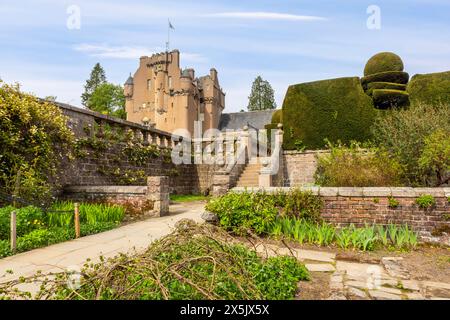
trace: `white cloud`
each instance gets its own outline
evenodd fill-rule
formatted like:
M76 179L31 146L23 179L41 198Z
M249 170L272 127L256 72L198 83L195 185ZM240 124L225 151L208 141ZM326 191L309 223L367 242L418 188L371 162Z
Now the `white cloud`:
M247 19L270 20L276 20L299 21L321 21L328 20L324 17L304 15L298 15L281 13L271 12L224 12L220 13L214 13L201 15L205 17L224 18L230 18Z
M91 56L96 57L118 59L137 59L142 56L147 56L152 54L156 52L161 52L165 50L160 47L150 48L139 46L111 46L103 44L100 45L96 44L91 44L83 43L73 46L74 50L87 54ZM183 52L181 58L186 61L191 62L204 62L207 60L203 55L195 53L189 53Z

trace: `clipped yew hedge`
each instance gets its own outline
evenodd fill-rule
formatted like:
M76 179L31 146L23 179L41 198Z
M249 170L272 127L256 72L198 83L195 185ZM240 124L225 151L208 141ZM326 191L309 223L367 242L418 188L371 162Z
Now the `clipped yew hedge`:
M282 123L282 109L279 109L274 112L272 116L271 123L274 124Z
M335 143L339 140L346 144L352 140L364 141L370 138L370 128L379 111L375 109L371 98L364 93L359 77L347 77L293 85L289 87L283 103L284 150L296 150L295 143L301 141L307 149L319 149L325 146L325 138Z
M372 82L367 85L367 89L366 93L371 96L372 96L373 90L378 89L386 89L397 90L406 91L407 86L405 84L401 84L386 82Z
M404 71L404 65L401 58L397 55L391 52L382 52L377 54L370 58L365 67L364 72L364 76L367 76L383 72L392 71Z
M409 74L405 72L399 71L389 71L385 72L381 72L376 74L366 76L361 79L361 83L364 89L367 89L369 84L371 83L378 82L387 82L401 84L407 84L409 79Z
M372 95L375 108L382 109L387 109L393 107L403 107L409 105L409 96L407 92L399 90L385 89L374 89Z
M411 104L415 104L424 103L432 105L445 105L450 106L450 70L445 72L426 74L418 74L413 76L407 88L410 98Z

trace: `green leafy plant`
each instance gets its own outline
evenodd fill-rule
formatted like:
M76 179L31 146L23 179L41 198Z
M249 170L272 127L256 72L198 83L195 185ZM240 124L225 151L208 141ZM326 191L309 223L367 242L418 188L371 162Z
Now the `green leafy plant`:
M58 181L57 170L63 156L70 153L73 140L73 134L67 125L67 118L56 105L47 100L41 100L31 95L20 91L19 85L10 86L0 81L0 190L9 194L14 194L34 203L48 202L51 200L52 182Z
M318 164L316 172L314 176L316 184L323 186L338 187L356 187L379 186L397 186L401 185L401 181L400 177L402 169L399 163L386 152L379 148L368 145L364 147L360 144L352 141L348 147L341 144L336 145L328 142L328 147L330 151L328 154L322 154L318 156Z
M393 197L391 196L389 197L388 198L388 204L389 208L395 209L396 208L400 205L399 201Z
M433 207L436 203L436 202L435 198L431 195L422 195L415 200L415 201L418 206L423 209L427 209Z

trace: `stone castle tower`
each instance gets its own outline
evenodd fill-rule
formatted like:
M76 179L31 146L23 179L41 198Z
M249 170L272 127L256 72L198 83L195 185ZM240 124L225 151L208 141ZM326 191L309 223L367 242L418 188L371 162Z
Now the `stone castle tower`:
M137 123L148 125L160 130L171 132L177 129L187 129L193 137L194 133L194 121L202 121L202 131L212 128L218 128L220 117L225 106L225 95L219 84L217 72L214 68L210 70L210 74L196 79L194 69L180 70L180 54L177 49L170 52L157 53L151 56L144 56L140 58L140 65L133 77L129 77L125 84L124 90L126 101L127 120Z

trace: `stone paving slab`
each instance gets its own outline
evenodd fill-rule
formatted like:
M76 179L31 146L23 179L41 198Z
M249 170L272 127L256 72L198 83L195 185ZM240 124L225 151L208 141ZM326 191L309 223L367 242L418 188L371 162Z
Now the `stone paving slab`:
M308 271L313 272L333 272L335 271L335 267L331 264L327 263L323 263L317 264L317 263L315 264L305 264L305 268L306 267Z

